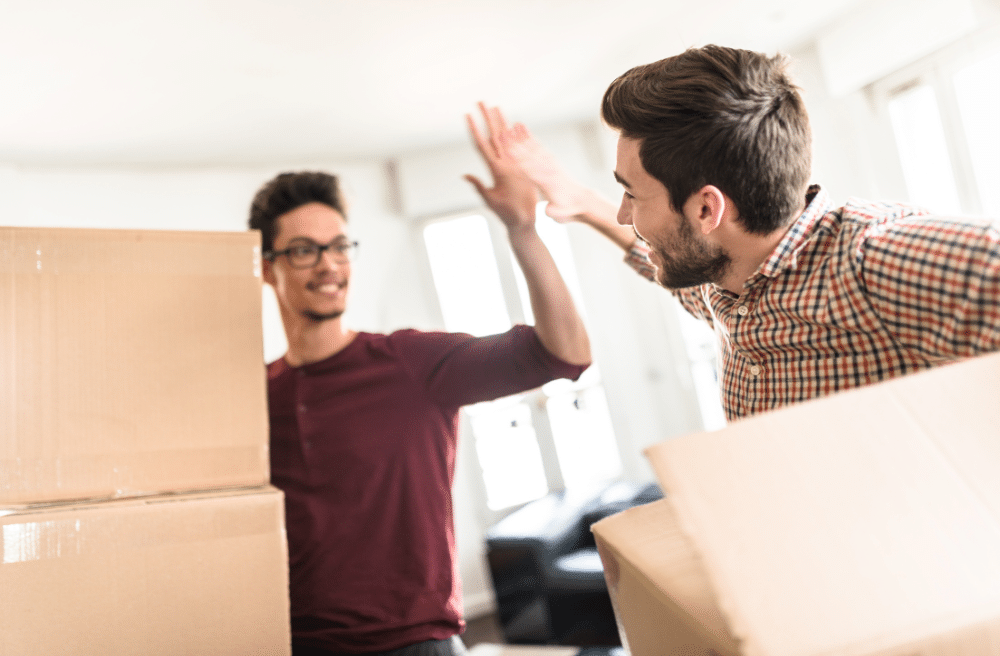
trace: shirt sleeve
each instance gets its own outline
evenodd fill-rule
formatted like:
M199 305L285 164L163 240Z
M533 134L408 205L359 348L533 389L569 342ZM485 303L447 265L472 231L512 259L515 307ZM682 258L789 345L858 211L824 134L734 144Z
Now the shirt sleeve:
M404 366L417 381L422 383L429 396L442 406L457 407L494 399L535 388L558 378L577 379L588 366L568 363L551 354L541 343L532 327L519 325L504 333L483 337L475 337L462 333L427 332L404 330L391 334L391 341Z
M714 327L710 305L704 297L704 287L690 288L678 290L666 289L676 297L684 309L696 318L708 322L710 326ZM649 257L650 249L645 242L637 238L633 243L623 260L641 276L651 281L655 281L656 270Z
M641 276L651 281L655 281L655 268L652 264L649 257L650 249L646 243L637 238L628 250L624 259L625 263L632 268Z
M989 219L954 219L938 217L911 217L885 226L874 226L864 233L858 247L863 282L875 312L901 345L918 351L931 360L950 360L1000 350L1000 224Z

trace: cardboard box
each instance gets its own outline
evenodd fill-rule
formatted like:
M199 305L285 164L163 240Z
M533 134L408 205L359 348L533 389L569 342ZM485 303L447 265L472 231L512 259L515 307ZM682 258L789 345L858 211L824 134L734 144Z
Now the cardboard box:
M656 445L647 451L683 535L696 549L726 625L745 656L895 656L1000 653L1000 353L812 401L734 423L722 431L687 436ZM629 623L649 628L665 615L684 617L658 598L639 609L621 609L629 644L634 643ZM621 550L622 557L647 578L660 584L676 599L669 571L673 564L667 556L644 561ZM633 655L672 653L666 649L641 649ZM631 544L633 537L616 535L616 544Z
M195 654L205 656L287 655L291 652L286 541L283 520L283 496L277 489L266 487L252 490L107 501L93 504L59 504L0 516L0 655L5 656L114 656Z
M262 344L259 234L115 230L0 228L0 504L108 497L179 490L262 485L268 482L266 388Z
M603 564L623 646L634 656L678 654L689 655L716 654L723 656L739 656L739 649L720 612L702 562L693 543L679 530L673 509L665 498L649 504L634 507L595 523L592 529Z

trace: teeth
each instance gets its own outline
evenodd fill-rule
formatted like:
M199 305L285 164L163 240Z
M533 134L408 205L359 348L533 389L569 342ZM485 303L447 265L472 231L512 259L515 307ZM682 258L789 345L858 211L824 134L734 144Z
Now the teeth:
M325 293L334 293L338 292L341 288L340 284L332 283L325 284L319 285L316 288L318 292Z

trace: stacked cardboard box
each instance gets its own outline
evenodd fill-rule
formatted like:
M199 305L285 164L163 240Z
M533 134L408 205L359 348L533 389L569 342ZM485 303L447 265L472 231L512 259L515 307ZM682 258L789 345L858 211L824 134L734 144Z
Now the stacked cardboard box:
M998 353L802 404L732 424L724 430L669 440L646 451L666 495L664 500L611 517L593 526L623 635L632 655L703 654L762 656L1000 654L1000 357Z
M268 485L266 393L262 358L259 236L255 233L161 232L150 231L0 228L0 590L0 656L43 654L290 654L286 550L281 493Z

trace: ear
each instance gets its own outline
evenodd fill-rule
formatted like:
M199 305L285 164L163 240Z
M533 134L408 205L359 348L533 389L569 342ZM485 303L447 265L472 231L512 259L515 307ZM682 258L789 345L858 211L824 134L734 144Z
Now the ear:
M270 260L262 259L262 280L273 287L275 286L275 279L273 269L273 264Z
M707 235L719 227L732 208L732 204L722 191L713 185L706 185L694 193L689 199L688 204L689 216L694 217L701 229L702 234Z

